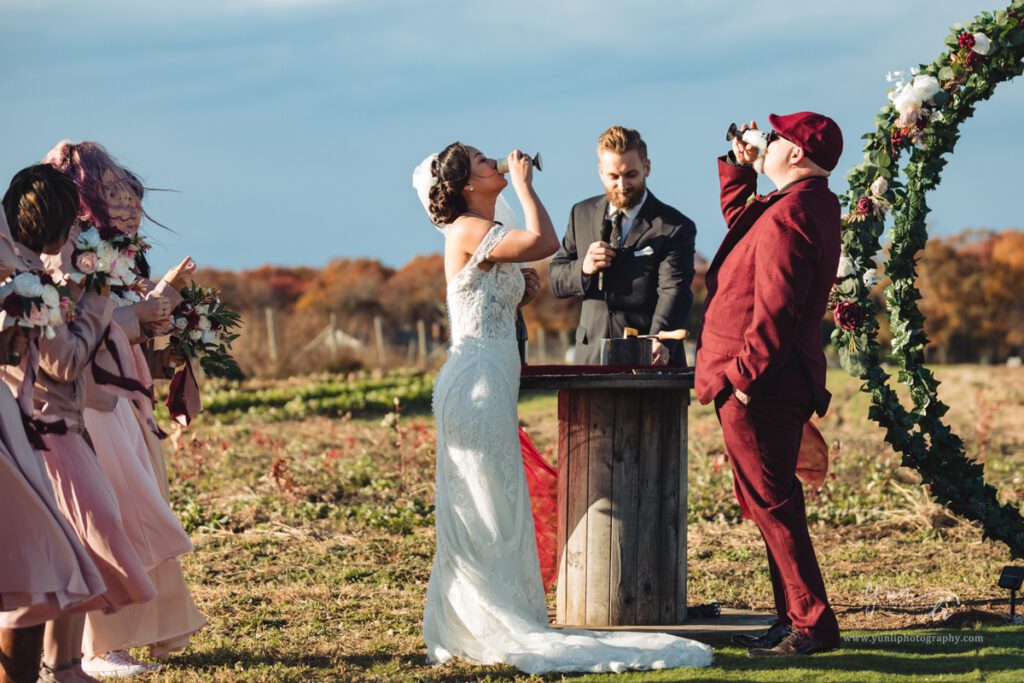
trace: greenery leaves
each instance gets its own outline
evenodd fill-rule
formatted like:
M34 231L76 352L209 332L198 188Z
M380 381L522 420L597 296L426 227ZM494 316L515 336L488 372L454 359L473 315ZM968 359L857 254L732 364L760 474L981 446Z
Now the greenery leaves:
M1016 505L999 502L996 489L984 481L983 465L966 456L964 443L942 419L949 408L937 398L938 381L924 363L927 340L918 302L916 259L928 239L926 193L939 185L943 168L958 139L960 125L972 116L976 104L991 97L997 85L1024 73L1024 0L1014 0L1005 10L983 13L968 25L955 25L945 42L949 49L914 72L915 77L935 77L942 88L921 109L908 112L905 103L889 103L876 117L876 130L863 136L865 160L848 173L849 189L842 199L851 211L845 215L842 239L844 255L852 266L833 292L835 303L852 302L864 308L863 322L853 330L837 327L832 338L844 369L863 381L862 390L872 395L869 417L884 428L886 441L902 454L904 464L917 470L933 496L953 512L980 524L986 537L1006 543L1013 558L1024 558L1024 519ZM869 297L871 285L865 274L881 249L880 240L886 226L885 211L859 211L864 199L876 197L870 188L882 177L887 188L881 198L891 206L890 248L885 270L891 281L883 295L892 333L891 354L898 368L897 378L909 392L913 407L906 408L890 385L890 375L882 367L877 317L881 310Z

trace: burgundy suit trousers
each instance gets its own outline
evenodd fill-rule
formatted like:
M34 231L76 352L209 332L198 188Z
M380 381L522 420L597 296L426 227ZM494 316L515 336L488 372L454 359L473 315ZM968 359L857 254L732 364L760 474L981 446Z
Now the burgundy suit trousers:
M839 645L839 630L835 615L828 602L822 577L808 531L802 487L796 476L796 463L804 424L812 413L812 401L809 388L797 365L790 365L767 392L751 398L748 405L742 404L728 388L717 397L715 403L733 473L735 493L744 515L756 523L764 539L778 618L830 646Z

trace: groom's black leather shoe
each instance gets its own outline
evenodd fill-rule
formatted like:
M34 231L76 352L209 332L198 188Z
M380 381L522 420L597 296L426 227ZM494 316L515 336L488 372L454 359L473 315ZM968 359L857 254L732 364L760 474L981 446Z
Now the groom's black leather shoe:
M775 647L765 648L753 648L748 651L748 655L753 658L781 656L804 655L809 655L832 650L837 648L825 644L808 635L790 627L788 634Z
M748 648L772 648L779 644L789 633L789 625L777 620L775 620L767 631L759 635L743 634L736 635L731 638L731 643L738 646Z

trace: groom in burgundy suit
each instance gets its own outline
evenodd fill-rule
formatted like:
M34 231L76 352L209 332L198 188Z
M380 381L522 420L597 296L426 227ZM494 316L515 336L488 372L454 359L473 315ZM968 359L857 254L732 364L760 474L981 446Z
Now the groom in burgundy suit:
M733 472L735 492L744 516L755 521L765 541L777 615L771 629L759 636L737 636L733 641L749 648L751 656L809 654L838 647L840 639L836 617L829 604L807 527L802 487L795 474L803 426L814 411L823 416L831 398L825 387L825 361L820 326L840 257L840 206L827 181L842 152L842 135L837 123L824 115L806 112L772 117L764 153L736 138L731 153L719 160L722 210L729 230L708 271L704 320L696 358L696 394L701 403L714 402ZM756 196L757 166L779 189L766 196Z

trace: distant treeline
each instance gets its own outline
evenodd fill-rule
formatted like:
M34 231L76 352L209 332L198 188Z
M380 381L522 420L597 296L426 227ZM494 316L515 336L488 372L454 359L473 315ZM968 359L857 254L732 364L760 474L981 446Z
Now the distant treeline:
M235 348L246 374L272 376L304 374L325 369L345 369L374 364L399 365L423 358L416 354L425 331L429 352L444 346L447 338L443 257L439 254L416 257L397 270L370 259L337 259L322 268L264 266L245 271L200 270L196 278L205 285L220 288L223 298L243 314L247 326ZM949 238L932 238L921 255L919 284L932 360L943 362L1000 362L1024 350L1024 301L1018 291L1024 279L1024 231L1013 229L1000 232L968 230ZM571 339L579 317L579 300L554 298L547 289L546 264L537 264L543 286L537 301L523 310L534 341L542 332L552 339ZM705 297L704 275L709 262L698 254L693 285L694 305L687 325L694 339L699 332L700 311ZM339 332L333 341L320 343L331 326ZM881 301L887 281L883 276L874 293ZM825 316L822 335L827 335L831 326L831 313ZM881 319L883 342L889 332L885 319ZM387 351L381 358L381 343Z

